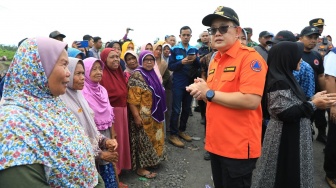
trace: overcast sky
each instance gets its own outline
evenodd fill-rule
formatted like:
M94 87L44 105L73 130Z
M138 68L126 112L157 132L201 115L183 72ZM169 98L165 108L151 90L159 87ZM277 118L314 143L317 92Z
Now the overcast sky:
M113 39L119 39L123 37L126 27L130 27L134 29L129 36L134 41L136 45L140 46L148 42L152 42L158 37L162 40L166 34L172 34L177 36L178 41L179 30L182 26L187 25L191 27L193 36L191 39L191 44L195 44L199 34L207 28L201 22L203 17L208 14L213 13L217 6L225 6L233 8L239 16L241 27L253 27L253 33L252 39L258 41L258 35L261 31L266 30L275 34L281 30L289 30L295 33L299 33L303 28L309 24L309 20L320 17L325 19L326 25L324 29L323 35L330 35L336 39L336 15L332 0L325 0L321 1L311 0L284 0L280 1L264 0L233 0L229 1L217 0L139 0L62 0L53 1L45 0L0 0L0 18L1 22L0 31L0 44L16 44L22 39L27 37L42 36L48 36L51 31L57 30L66 35L64 41L70 44L75 40L82 40L83 35L88 34L101 37L103 42Z

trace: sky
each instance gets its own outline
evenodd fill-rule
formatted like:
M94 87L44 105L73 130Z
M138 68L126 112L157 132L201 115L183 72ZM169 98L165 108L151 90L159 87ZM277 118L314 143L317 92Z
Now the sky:
M82 40L83 35L88 34L101 37L103 42L119 39L123 37L127 26L135 30L130 32L129 36L137 46L153 41L157 38L163 40L165 35L175 35L179 42L179 31L181 27L186 25L191 27L193 35L190 44L195 45L200 33L208 28L202 25L202 19L207 15L213 13L218 6L225 6L234 9L238 15L241 27L253 27L253 33L252 40L258 41L258 36L260 32L266 30L275 34L281 30L289 30L295 33L300 33L303 28L309 25L309 20L316 18L325 18L325 25L323 35L330 35L336 39L336 19L332 0L325 0L319 2L315 0L284 0L280 1L264 0L233 0L229 1L217 0L139 0L62 0L53 1L43 0L2 0L0 3L0 44L15 45L22 39L38 36L44 36L48 37L50 32L57 30L66 35L64 41L71 45L74 40Z

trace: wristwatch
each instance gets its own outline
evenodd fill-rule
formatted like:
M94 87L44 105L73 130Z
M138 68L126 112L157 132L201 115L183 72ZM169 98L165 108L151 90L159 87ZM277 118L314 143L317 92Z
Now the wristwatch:
M215 94L214 90L208 90L206 93L206 97L209 102L211 102L211 101L215 95Z

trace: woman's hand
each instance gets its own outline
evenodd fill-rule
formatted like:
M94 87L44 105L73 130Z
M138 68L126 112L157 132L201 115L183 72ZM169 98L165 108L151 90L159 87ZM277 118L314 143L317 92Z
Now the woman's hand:
M331 93L325 94L323 90L322 92L318 92L317 94L313 96L312 102L316 105L316 107L320 109L324 109L329 108L336 103L336 93Z
M117 140L115 139L108 139L106 142L106 146L108 150L112 152L116 150L118 146Z
M326 93L327 95L327 91L320 91L322 92L318 92L312 97L312 101L314 98L322 97L320 96L325 96Z
M196 78L195 80L194 78L194 83L186 87L186 91L191 93L189 94L191 95L195 98L199 100L205 100L206 98L206 93L209 89L206 82L202 79L200 78Z
M137 117L134 117L135 124L139 127L143 126L142 125L142 118L139 116L135 116Z
M73 41L72 46L72 48L76 48L77 49L79 44L81 44L79 42L75 41Z
M330 119L332 122L336 123L336 107L334 104L330 109Z
M100 158L105 161L109 162L114 163L118 162L118 153L116 151L112 152L108 151L102 151L100 155Z

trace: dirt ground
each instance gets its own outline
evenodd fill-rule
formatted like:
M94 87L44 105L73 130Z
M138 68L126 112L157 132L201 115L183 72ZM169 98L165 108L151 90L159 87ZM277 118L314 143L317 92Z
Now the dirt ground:
M193 112L193 116L190 117L188 122L187 131L190 135L202 138L199 141L185 142L185 148L178 148L173 146L166 140L166 144L168 152L168 160L162 162L159 168L154 170L158 175L156 179L145 179L138 177L134 171L124 171L123 172L120 178L123 183L128 184L130 188L140 188L144 187L157 188L214 188L211 178L211 174L210 161L206 161L202 158L205 151L203 142L204 134L204 127L200 123L201 115L197 112ZM325 180L325 174L323 168L324 156L323 151L324 146L321 142L313 141L314 153L314 188L329 188Z

